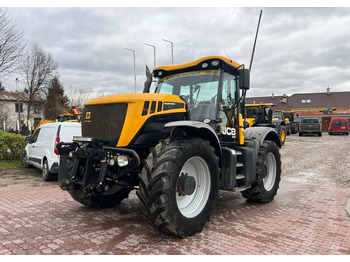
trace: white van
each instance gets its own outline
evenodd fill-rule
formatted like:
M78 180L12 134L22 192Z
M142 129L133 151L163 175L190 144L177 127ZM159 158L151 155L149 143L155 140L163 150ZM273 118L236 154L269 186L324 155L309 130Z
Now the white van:
M41 125L32 136L26 137L26 142L28 143L25 148L22 159L23 166L28 167L33 166L42 170L42 176L44 181L54 180L57 176L58 170L59 156L58 152L56 148L56 144L60 142L72 142L73 136L81 136L81 124L76 122L56 122Z

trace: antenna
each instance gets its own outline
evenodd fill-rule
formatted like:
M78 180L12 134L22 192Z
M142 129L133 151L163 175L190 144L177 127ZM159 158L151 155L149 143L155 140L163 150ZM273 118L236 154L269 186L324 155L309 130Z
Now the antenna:
M258 26L257 27L255 39L252 52L251 58L250 62L249 71L251 71L253 59L254 56L256 43L259 29L260 22L262 14L262 10L261 9L259 18L258 22Z
M228 54L224 48L224 51L229 59L232 60Z

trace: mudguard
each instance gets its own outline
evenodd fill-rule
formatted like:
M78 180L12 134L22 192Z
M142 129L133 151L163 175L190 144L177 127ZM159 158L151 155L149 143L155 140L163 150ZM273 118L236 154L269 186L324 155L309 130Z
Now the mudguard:
M260 145L266 140L274 141L279 148L282 146L278 135L275 129L274 128L266 127L249 127L251 128L246 128L244 132L245 136L245 140L250 140L254 138L260 141Z
M202 138L210 142L210 143L215 149L216 154L221 160L221 148L218 136L217 135L213 129L209 125L202 122L196 121L174 121L168 123L164 125L164 128L169 128L176 127L180 128L186 132L188 134L193 136Z

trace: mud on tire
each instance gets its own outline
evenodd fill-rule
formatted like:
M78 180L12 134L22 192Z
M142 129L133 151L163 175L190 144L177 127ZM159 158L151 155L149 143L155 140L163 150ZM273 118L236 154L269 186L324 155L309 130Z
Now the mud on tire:
M218 157L214 153L214 148L210 146L208 142L199 138L182 139L171 140L167 139L162 141L152 150L148 157L144 162L144 167L140 175L139 189L137 195L140 200L140 209L150 224L161 231L171 235L175 235L182 238L193 235L198 232L202 231L204 224L209 221L218 197L219 177ZM191 191L185 194L183 188L186 183L190 186L186 189ZM192 185L195 180L195 186Z
M259 150L258 155L258 159L256 175L256 181L251 188L246 190L242 192L242 195L250 201L257 202L266 203L272 201L277 193L279 187L281 172L281 158L278 147L274 142L270 141L264 141Z

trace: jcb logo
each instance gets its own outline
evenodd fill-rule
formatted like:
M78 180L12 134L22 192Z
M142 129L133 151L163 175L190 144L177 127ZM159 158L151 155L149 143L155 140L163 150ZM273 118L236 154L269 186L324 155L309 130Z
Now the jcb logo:
M232 138L236 138L236 129L234 128L226 127L222 127L222 134L225 135L232 136Z

